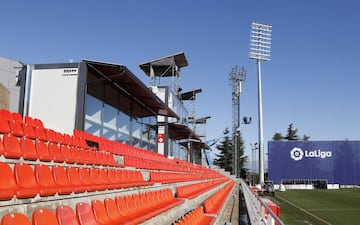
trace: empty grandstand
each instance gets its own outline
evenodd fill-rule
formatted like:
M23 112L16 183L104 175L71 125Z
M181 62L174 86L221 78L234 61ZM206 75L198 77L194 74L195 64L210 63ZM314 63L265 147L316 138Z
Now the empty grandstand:
M207 145L188 125L188 113L173 88L158 87L157 92L149 89L124 66L107 63L84 60L78 63L20 65L16 69L1 74L11 79L16 78L18 82L8 85L3 89L13 89L20 93L18 97L12 98L10 93L0 113L0 209L1 225L23 224L42 225L57 224L61 225L160 224L195 224L211 224L231 222L232 215L226 217L224 209L229 202L233 209L236 202L228 196L238 189L239 185L219 172L201 164L202 155ZM155 68L169 67L177 76L185 56L181 53L161 59L160 67ZM154 60L149 65L159 65L159 60ZM4 63L14 63L3 58Z

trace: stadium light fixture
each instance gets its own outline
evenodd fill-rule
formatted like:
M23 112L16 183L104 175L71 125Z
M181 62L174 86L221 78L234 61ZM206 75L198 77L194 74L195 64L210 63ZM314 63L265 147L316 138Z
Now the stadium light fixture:
M258 147L259 151L259 180L260 184L264 184L264 154L263 131L263 126L262 103L262 95L261 72L261 60L269 61L270 59L271 36L272 30L272 25L256 22L252 22L251 26L250 39L250 45L249 58L257 60L258 74L258 107L259 129L259 143Z

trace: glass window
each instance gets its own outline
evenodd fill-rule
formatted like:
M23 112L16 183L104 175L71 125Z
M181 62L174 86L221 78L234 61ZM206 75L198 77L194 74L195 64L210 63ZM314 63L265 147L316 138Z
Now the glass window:
M117 127L119 131L120 132L129 134L130 126L130 117L126 114L120 111L119 112L117 122Z
M89 95L87 95L86 108L86 119L97 123L101 124L101 114L103 106L103 103L99 100Z
M133 119L128 115L92 96L87 95L85 118L85 131L92 134L106 138L110 140L115 140L120 142L155 151L156 150L157 136L156 137L157 129L156 125L157 121L156 116L136 119Z
M116 123L118 112L118 110L113 107L109 105L105 104L104 107L104 111L103 116L104 126L111 128L116 130Z

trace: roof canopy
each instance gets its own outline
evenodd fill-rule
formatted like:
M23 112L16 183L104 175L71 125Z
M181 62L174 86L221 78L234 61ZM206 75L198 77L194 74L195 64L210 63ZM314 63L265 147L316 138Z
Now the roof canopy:
M180 93L180 96L181 100L195 100L196 94L201 93L202 91L202 89L201 88L197 88L199 89L195 89L190 91Z
M201 140L201 138L191 130L188 126L179 124L171 123L169 123L169 137L174 140L183 140L180 144L185 145L190 142L191 142L195 148L196 149L209 149L209 146Z
M139 65L141 69L145 72L146 75L151 76L155 76L164 77L178 75L177 71L172 71L175 69L172 67L176 66L178 69L182 67L188 66L188 63L184 53L180 52L172 55L153 60Z
M177 117L176 113L174 112L160 99L150 90L129 70L125 66L99 62L89 61L84 61L86 64L88 72L87 81L88 93L106 102L111 105L139 118L158 115Z

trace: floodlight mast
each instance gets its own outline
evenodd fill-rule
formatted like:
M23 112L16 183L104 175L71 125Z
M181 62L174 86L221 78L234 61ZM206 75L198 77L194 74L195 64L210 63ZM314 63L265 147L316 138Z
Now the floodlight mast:
M242 89L242 82L244 82L246 77L246 70L244 67L238 68L240 67L236 66L232 68L229 79L231 83L232 87L232 104L233 104L232 108L233 130L232 129L233 135L234 157L233 156L234 169L234 173L236 177L240 177L239 166L239 162L238 155L239 151L238 148L239 148L238 144L240 132L240 97Z
M259 128L259 147L258 145L259 153L259 180L260 184L264 184L264 153L263 132L262 97L261 70L261 60L269 61L270 57L271 39L272 25L255 22L252 22L251 28L250 39L250 45L249 58L257 60L258 74L258 106Z

